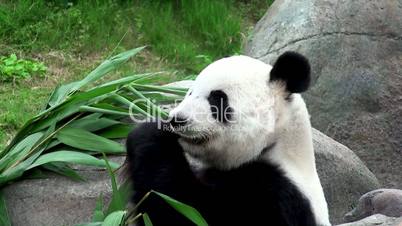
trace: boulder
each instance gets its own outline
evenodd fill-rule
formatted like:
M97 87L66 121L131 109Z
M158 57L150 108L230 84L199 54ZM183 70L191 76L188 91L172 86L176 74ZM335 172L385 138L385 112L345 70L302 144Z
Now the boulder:
M37 226L50 225L54 226L71 225L90 222L94 211L96 202L100 195L102 194L104 198L104 202L107 203L111 196L111 180L106 170L92 167L84 167L80 166L76 168L79 174L88 181L83 182L81 181L74 181L68 178L49 173L45 179L29 179L16 182L4 188L2 191L4 195L12 226ZM124 159L122 156L118 158L113 158L113 161L122 163Z
M402 222L402 217L400 218L390 217L383 215L379 214L375 214L375 215L370 216L358 221L353 222L344 224L336 225L339 226L401 226Z
M252 37L245 50L246 54L263 61L272 64L280 54L286 51L297 51L307 56L312 64L313 86L304 96L310 113L313 126L338 141L355 151L381 181L385 187L402 188L402 75L402 0L380 1L354 0L276 0L256 26Z
M325 196L328 204L330 219L333 224L343 222L343 216L347 213L359 198L361 195L378 188L379 184L376 178L358 157L349 149L345 146L337 142L315 129L313 129L313 139L316 158L317 169L324 191Z
M396 189L379 189L372 191L365 194L359 199L355 208L344 216L345 221L349 222L356 221L374 214L381 214L390 217L402 217L402 190Z

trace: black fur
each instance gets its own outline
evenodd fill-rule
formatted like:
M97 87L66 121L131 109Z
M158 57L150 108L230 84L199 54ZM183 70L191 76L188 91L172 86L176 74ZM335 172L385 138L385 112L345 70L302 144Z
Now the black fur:
M279 168L272 164L261 162L250 162L236 169L225 171L214 169L207 170L200 175L195 176L184 156L182 148L177 142L178 136L166 130L158 129L157 123L148 123L138 126L129 136L127 142L127 149L129 169L135 192L133 200L136 204L151 188L197 208L211 226L237 225L308 226L316 225L309 203L293 184L287 179ZM152 194L139 208L139 212L147 212L155 226L166 225L195 225L171 208L159 198Z
M207 98L210 105L212 116L220 122L225 123L226 123L231 120L232 112L233 114L233 110L230 106L229 108L229 103L227 95L224 91L220 90L212 90Z
M298 53L294 52L286 52L280 56L275 63L270 73L270 81L284 81L286 84L286 88L288 92L293 93L300 93L306 91L309 87L311 78L310 77L310 65L308 59L302 55Z

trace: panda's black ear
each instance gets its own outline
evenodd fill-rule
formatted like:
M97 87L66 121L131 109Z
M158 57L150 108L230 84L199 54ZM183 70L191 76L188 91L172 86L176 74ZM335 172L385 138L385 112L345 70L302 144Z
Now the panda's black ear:
M285 82L287 91L291 93L300 93L305 91L308 89L310 82L310 65L308 59L302 55L298 53L289 51L284 53L278 58L273 67L270 73L270 82L275 81L281 81Z

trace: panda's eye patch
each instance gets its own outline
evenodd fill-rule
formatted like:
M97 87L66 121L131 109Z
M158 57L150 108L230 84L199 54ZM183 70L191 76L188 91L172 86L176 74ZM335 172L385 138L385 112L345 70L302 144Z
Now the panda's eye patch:
M231 120L233 109L229 106L228 97L226 93L221 90L212 90L207 98L210 105L212 116L220 122L225 123L226 123Z

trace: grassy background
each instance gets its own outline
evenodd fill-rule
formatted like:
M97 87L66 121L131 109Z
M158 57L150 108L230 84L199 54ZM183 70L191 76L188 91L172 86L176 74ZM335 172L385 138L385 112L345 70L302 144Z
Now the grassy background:
M48 68L45 78L33 78L17 82L0 82L0 150L4 147L20 127L40 110L51 92L57 85L79 79L105 58L120 51L143 45L149 47L125 67L122 74L112 76L124 76L125 72L168 71L165 82L197 73L210 62L223 56L241 53L242 46L249 35L254 25L274 0L148 0L42 0L0 0L0 56L7 56L15 52L19 58L32 59L45 63Z

